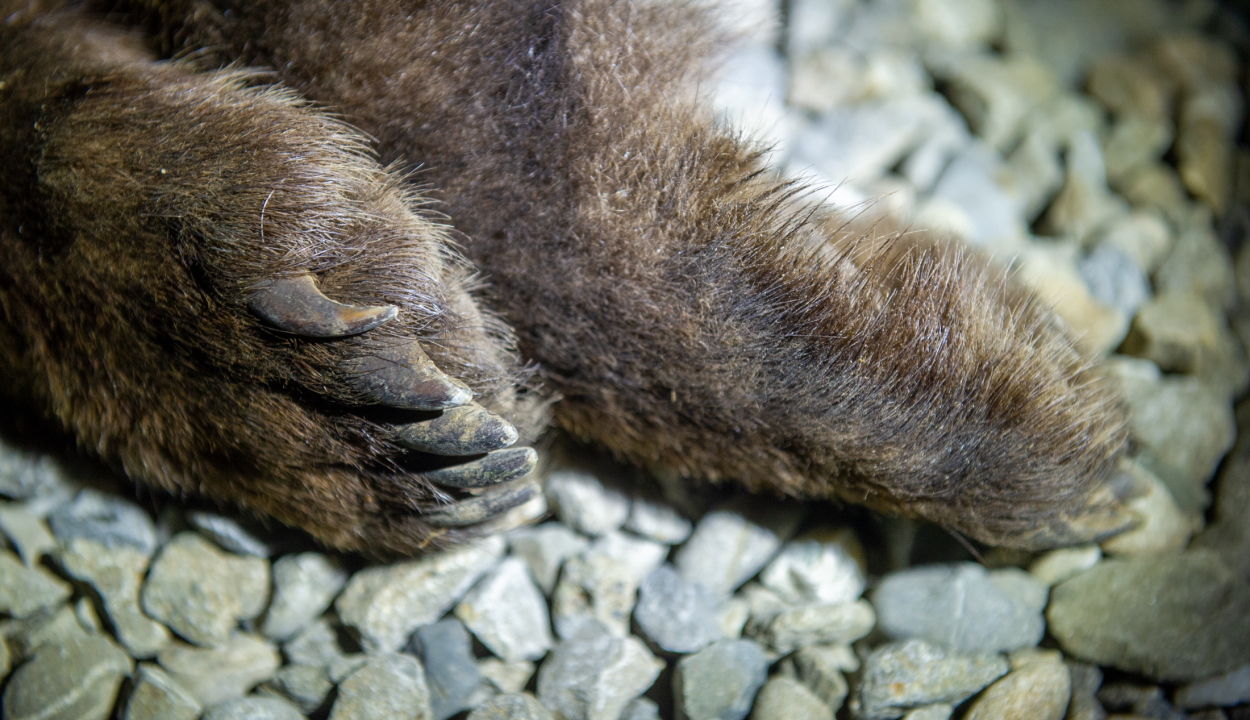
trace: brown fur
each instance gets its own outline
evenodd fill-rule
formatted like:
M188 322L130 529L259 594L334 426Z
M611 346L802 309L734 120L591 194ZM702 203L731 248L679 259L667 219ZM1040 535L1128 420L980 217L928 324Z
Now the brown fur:
M536 363L560 426L637 464L799 497L835 497L930 519L995 544L1035 546L1083 538L1069 521L1088 509L1124 447L1124 423L1113 397L1045 312L993 268L936 239L862 227L795 200L797 189L768 175L750 144L709 120L696 97L704 61L723 44L705 12L680 5L581 0L559 4L499 0L468 4L367 0L350 6L309 0L154 0L123 7L165 56L194 52L199 64L273 67L279 81L370 133L384 162L418 163L470 260L490 284L480 299L510 323L523 357ZM466 273L443 249L443 229L413 210L414 200L361 154L359 138L280 92L239 88L239 79L150 63L124 38L84 29L92 41L57 56L45 49L72 37L63 20L6 30L4 71L22 67L28 78L5 90L5 153L20 153L8 165L36 168L5 185L2 300L16 345L6 359L29 376L44 405L104 455L119 456L140 479L229 499L309 529L333 546L407 550L431 539L412 511L433 500L430 488L396 468L384 425L309 399L320 394L348 401L333 372L358 341L312 343L275 340L240 307L241 289L257 279L314 264L349 301L399 303L411 319L402 329L441 349L434 360L508 407L507 382L516 377L505 331L470 317Z

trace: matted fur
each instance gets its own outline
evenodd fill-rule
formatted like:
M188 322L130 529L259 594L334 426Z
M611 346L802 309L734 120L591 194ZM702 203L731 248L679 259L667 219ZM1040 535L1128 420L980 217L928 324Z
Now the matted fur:
M490 283L479 298L512 326L522 357L535 362L547 392L559 393L553 416L563 428L645 466L800 497L834 497L927 518L991 543L1032 546L1082 538L1072 525L1112 473L1125 441L1124 421L1113 397L1049 315L999 271L936 238L861 226L795 199L801 191L770 176L750 143L712 122L697 98L706 62L725 42L707 13L693 6L586 0L556 4L498 0L474 3L260 1L151 0L110 7L147 30L154 48L166 56L194 54L197 64L265 66L296 93L329 108L371 136L383 161L417 167L472 263ZM428 307L412 296L433 277L463 289L443 254L407 255L388 243L356 242L346 254L332 240L322 269L352 276L341 285L347 299ZM299 140L342 147L379 189L401 205L413 202L363 159L349 131L277 93L231 88L230 93L290 109ZM192 212L243 218L221 241L241 235L251 251L243 265L217 268L223 287L296 267L248 234L260 206L208 194L224 206L196 205ZM457 360L477 346L496 358L507 341L496 328L437 358L451 372L490 386L508 372L473 374L477 363ZM258 366L332 368L338 345L264 347ZM285 479L207 491L267 512L287 502ZM384 454L357 430L337 457L346 487L362 485L344 477ZM190 452L181 467L130 468L137 475L172 487L195 488L200 461ZM286 432L309 406L279 389L273 393L294 409L256 415L258 432ZM336 525L314 533L337 546L406 546L385 533L349 543ZM154 83L226 83L151 65ZM298 466L306 459L247 445L270 456L231 460ZM440 245L439 231L413 215L400 224ZM237 434L239 422L221 407L213 433ZM182 391L146 396L173 406L194 404ZM102 431L56 409L89 442ZM359 428L364 421L349 414L315 420ZM221 336L221 347L244 346L234 325ZM283 379L335 397L333 386ZM179 378L203 369L194 359L176 370ZM435 303L424 321L436 324L447 310ZM423 338L443 336L419 324L407 329ZM252 363L233 380L252 387ZM189 144L176 123L163 134ZM257 194L281 183L257 177ZM279 517L306 527L326 520ZM203 332L194 322L172 336ZM83 373L80 388L102 381Z

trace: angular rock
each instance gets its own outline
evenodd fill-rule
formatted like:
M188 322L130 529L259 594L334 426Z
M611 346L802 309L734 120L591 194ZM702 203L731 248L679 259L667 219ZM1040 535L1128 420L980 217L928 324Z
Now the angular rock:
M757 694L751 716L752 720L833 720L833 710L802 683L784 676L777 676L767 681Z
M46 643L39 648L32 659L17 669L9 679L3 695L3 709L5 720L103 720L110 717L122 679L132 673L134 663L121 649L103 637L83 635L60 643Z
M23 504L11 503L0 503L0 533L7 537L19 556L28 567L34 567L44 555L56 550L57 543L43 520L30 512L30 508Z
M1009 156L1005 168L1007 172L1000 180L1022 211L1024 218L1030 221L1035 220L1050 203L1063 185L1064 177L1057 140L1048 133L1032 131Z
M340 620L360 633L362 646L369 653L398 651L417 627L435 622L485 573L497 564L504 551L504 540L494 537L448 551L427 556L417 560L367 568L353 575L335 603Z
M176 536L163 547L153 563L143 588L141 598L143 610L151 617L162 622L184 638L196 644L211 645L226 642L238 621L257 617L264 610L269 590L269 564L263 559L243 557L225 552L195 532L184 532Z
M680 544L689 537L693 526L690 520L684 517L668 504L639 497L631 499L630 512L624 527L640 536L662 543L670 545Z
M859 600L850 603L814 604L783 611L774 616L761 637L772 650L784 654L803 646L815 644L848 644L868 634L872 629L877 619L872 607L867 601Z
M1078 270L1095 300L1103 304L1117 309L1131 316L1136 314L1140 306L1150 298L1151 288L1146 275L1136 262L1123 251L1113 245L1104 243L1098 245L1086 256L1079 261Z
M1118 216L1128 212L1128 206L1122 198L1110 192L1107 186L1107 175L1099 141L1090 131L1077 134L1069 144L1067 151L1067 171L1064 185L1051 204L1042 222L1043 232L1048 235L1068 236L1083 240Z
M53 508L64 503L82 485L71 477L58 459L39 453L22 450L0 439L0 495L17 500L28 500L31 506L45 509L37 515L46 515L46 508Z
M418 628L413 638L413 645L426 671L426 684L429 691L432 720L443 720L471 706L471 701L482 684L482 677L474 660L469 634L461 623L452 617L440 622Z
M319 618L292 639L283 644L283 650L287 658L293 663L324 667L342 656L343 652L339 645L336 631L325 618Z
M807 645L794 654L793 658L799 679L809 688L834 712L840 709L848 693L848 684L842 672L858 670L858 662L849 646ZM848 655L856 663L851 667L847 667L846 659Z
M661 720L659 710L658 704L649 698L643 697L639 697L630 702L623 711L620 720Z
M275 697L258 697L252 696L227 701L213 707L203 715L203 720L304 720L305 716L292 704Z
M973 142L959 154L945 167L934 186L932 200L951 204L966 216L967 228L954 228L944 225L948 230L954 230L971 244L993 251L999 249L1014 249L1028 235L1019 203L997 180L1004 174L1003 163L996 151L979 142Z
M964 50L984 49L996 37L1001 21L998 4L989 0L921 0L914 5L915 20L921 35L930 41L945 48Z
M325 611L346 582L348 574L337 560L316 552L307 552L283 557L274 563L272 569L274 590L273 597L261 627L263 633L272 639L284 640L292 637L310 624Z
M586 554L567 561L553 596L552 613L555 628L560 638L569 638L578 633L580 628L588 622L597 622L618 635L627 635L630 617L635 602L638 580L630 566L604 555Z
M142 663L135 675L135 683L126 705L124 720L197 720L201 716L202 706L198 701L157 666L147 663Z
M1102 557L1101 549L1096 545L1087 545L1051 551L1037 559L1029 568L1029 572L1040 584L1050 587L1093 567Z
M109 547L132 546L149 555L156 549L155 525L146 511L125 499L88 488L80 491L73 501L59 508L47 518L53 535L63 543L75 537L80 537L95 540Z
M1068 654L1100 664L1108 665L1162 680L1189 681L1230 671L1250 662L1250 583L1230 572L1216 554L1203 549L1180 554L1109 559L1054 588L1047 614L1050 631Z
M149 555L132 546L122 545L110 548L94 540L78 537L71 539L59 555L60 564L71 576L92 586L100 596L106 614L119 640L135 658L151 658L169 642L171 636L166 627L146 616L139 607L140 587L149 564Z
M868 179L880 176L899 161L921 138L925 129L938 114L937 101L925 94L887 98L831 108L814 124L800 134L795 143L796 158L799 163L813 167L825 177L837 182Z
M1047 599L1045 587L1020 570L1008 569L987 572L980 564L964 564L925 566L886 575L871 596L877 612L879 628L891 639L917 638L957 653L1006 651L1037 645L1045 630L1041 614Z
M269 558L274 552L268 543L246 528L237 519L202 511L192 511L187 514L187 519L195 528L229 552L248 557Z
M640 641L632 637L618 637L599 624L591 622L582 626L577 634L560 642L538 671L537 689L539 700L557 716L569 720L610 720L618 718L626 705L652 686L664 664L653 656Z
M555 504L559 519L572 528L591 536L598 536L621 527L629 515L629 500L620 490L607 487L594 475L582 471L554 471L547 480L546 491L548 498Z
M480 673L486 680L500 692L505 694L521 692L528 684L529 680L534 674L536 667L534 663L525 661L506 663L496 658L483 658L476 663Z
M166 646L158 655L157 660L168 676L206 707L244 695L254 686L272 677L278 669L281 659L278 652L271 644L256 636L237 633L215 648L200 648L175 641Z
M1070 676L1061 656L1057 651L1027 652L1024 657L1012 659L1012 671L989 687L974 701L964 720L1063 720L1071 695Z
M62 646L74 640L89 636L77 619L76 613L68 606L42 609L24 618L6 623L3 631L6 648L13 654L13 660L20 662L32 656L44 645Z
M1071 690L1071 696L1065 720L1106 720L1107 714L1095 695L1102 683L1102 672L1095 666L1069 660L1066 664L1069 671Z
M562 523L547 523L538 526L519 529L510 534L510 544L512 552L526 561L534 578L544 593L549 595L553 591L561 567L567 558L579 555L589 546L589 541Z
M1162 294L1171 292L1196 294L1214 308L1223 309L1230 307L1236 297L1236 280L1231 256L1216 234L1210 211L1203 210L1184 213L1175 221L1179 227L1174 246L1154 276L1156 292Z
M16 555L8 551L0 551L0 612L18 618L26 617L39 610L59 604L67 600L71 593L71 588L63 581L40 568L28 568L20 562Z
M974 133L999 150L1009 147L1018 139L1025 118L1057 95L1058 88L1054 77L1048 69L1031 58L1016 56L967 55L951 54L933 68L939 79L949 83L947 92L953 104L962 111Z
M524 561L515 557L506 559L469 591L455 609L455 614L487 648L505 661L534 660L544 656L552 645L546 601L532 579Z
M279 697L288 700L304 713L312 713L322 706L333 687L325 668L320 666L296 664L281 667L271 679L262 684L258 690L260 694Z
M1103 232L1099 241L1100 246L1112 247L1127 255L1146 275L1154 272L1169 253L1173 241L1171 231L1165 220L1156 213L1141 211L1134 211L1129 214L1112 221Z
M1176 705L1181 708L1190 709L1217 706L1231 706L1250 702L1250 664L1225 674L1186 685L1178 690L1174 699Z
M1230 396L1243 390L1250 373L1242 346L1232 333L1222 314L1214 309L1203 299L1193 293L1172 291L1160 294L1141 308L1121 349L1124 353L1152 360L1163 370L1194 375Z
M762 569L794 530L802 516L795 509L779 505L760 507L758 501L754 509L738 503L708 513L700 520L689 539L677 552L673 562L687 580L702 584L718 594L727 595Z
M758 691L766 680L768 661L762 649L753 642L742 640L723 640L681 660L674 675L674 693L678 717L687 720L740 720L746 717Z
M1095 61L1089 71L1086 88L1088 93L1110 111L1120 116L1162 120L1171 117L1171 96L1173 89L1168 81L1146 60L1117 53L1108 55Z
M648 575L640 587L637 606L634 612L634 620L650 640L665 651L676 653L688 653L695 652L720 638L722 634L717 621L717 599L712 592L703 586L686 580L670 565L663 565Z
M600 554L614 559L629 568L638 582L662 564L669 553L669 547L662 543L637 537L627 533L616 531L611 531L596 539L587 550L587 554Z
M851 705L857 717L873 720L898 717L913 709L940 703L958 704L1008 672L1008 661L993 653L954 654L919 640L910 640L905 642L887 644L875 650L867 659L857 694Z
M1171 119L1155 119L1136 116L1129 116L1120 119L1113 125L1103 147L1108 179L1113 183L1121 183L1138 171L1160 160L1173 142L1175 135Z
M796 604L815 602L832 604L855 601L864 592L865 581L856 552L859 548L858 542L850 531L824 539L810 538L788 542L760 574L760 582L789 603Z
M466 720L553 720L553 716L539 701L529 694L519 693L499 695L489 700L471 712Z
M389 653L372 657L340 683L338 693L330 715L330 720L372 720L379 718L398 720L428 720L432 717L429 695L422 666L414 656L400 653Z

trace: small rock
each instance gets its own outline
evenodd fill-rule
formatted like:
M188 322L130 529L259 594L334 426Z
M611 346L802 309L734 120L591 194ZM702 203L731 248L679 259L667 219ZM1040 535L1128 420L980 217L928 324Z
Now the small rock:
M1074 137L1067 150L1067 171L1064 184L1042 220L1045 234L1072 237L1083 240L1118 216L1127 212L1128 208L1123 199L1111 193L1107 186L1107 174L1100 144L1092 132L1083 132Z
M783 611L775 616L768 624L763 636L768 646L782 655L805 645L818 644L848 644L868 634L875 624L876 616L871 605L867 601L859 600L851 603L816 604Z
M1137 116L1129 116L1118 120L1113 126L1104 144L1103 149L1108 179L1115 185L1122 183L1137 172L1153 164L1158 163L1173 142L1174 132L1170 119L1154 119Z
M1099 245L1116 248L1130 258L1144 272L1148 274L1153 273L1171 250L1172 240L1171 232L1167 224L1158 214L1144 211L1134 211L1111 222L1100 236Z
M170 641L170 635L166 627L149 618L139 608L140 587L149 564L149 555L131 546L126 545L110 548L94 540L83 538L72 538L58 557L61 565L71 576L92 586L100 596L104 609L119 640L135 658L151 658Z
M485 573L497 564L504 551L504 540L494 537L448 551L430 555L417 560L367 568L353 575L334 604L343 623L358 630L366 653L393 652L401 649L415 628L437 621Z
M1101 549L1095 544L1050 551L1038 559L1030 566L1028 571L1041 584L1050 587L1093 567L1102 557Z
M1071 690L1069 674L1061 655L1056 651L1031 652L1019 660L1013 658L1012 671L985 690L972 705L964 720L1062 720L1069 705Z
M903 720L948 720L952 717L954 710L953 706L949 704L934 704L915 709L908 712L903 716Z
M602 623L607 629L621 636L628 634L630 616L634 606L638 582L631 568L618 560L599 554L585 554L567 562L553 596L552 613L555 628L560 638L568 638L577 634L581 626L588 621Z
M90 598L84 595L74 602L73 611L76 619L81 627L89 634L103 634L107 632Z
M961 211L967 219L968 227L955 232L972 244L990 251L1015 248L1028 236L1018 202L998 181L1007 173L997 152L976 140L951 160L935 183L932 194L932 202L946 202ZM922 210L915 220L929 221ZM944 223L937 227L958 230Z
M19 662L32 656L45 644L60 646L89 635L77 620L76 614L69 606L60 606L55 608L46 608L19 620L14 620L6 623L3 632L8 650L12 652L15 660Z
M255 618L264 610L269 590L269 564L263 559L243 557L225 552L194 532L183 532L163 547L153 563L142 591L142 606L148 615L164 623L185 639L200 645L212 645L223 642L230 636L238 621Z
M312 713L322 706L333 687L325 668L320 666L292 664L281 667L271 679L264 683L258 690L263 694L280 697L290 701L304 713Z
M915 21L923 37L946 48L965 50L983 49L995 38L1001 23L998 5L991 0L920 0L914 7Z
M423 669L416 657L400 653L389 653L371 657L339 684L338 693L330 715L330 720L372 720L383 718L390 720L429 720L433 717Z
M39 567L28 568L20 562L16 555L8 551L0 551L0 611L16 618L26 617L41 609L65 602L71 596L71 589L68 584Z
M452 618L416 629L412 643L426 670L426 684L429 690L432 720L443 720L471 706L470 700L482 684L482 678L474 661L469 634L461 623Z
M587 551L588 554L601 554L619 561L630 569L639 583L644 578L663 563L669 552L669 547L661 543L637 537L623 532L611 531L596 539Z
M534 583L524 562L518 558L508 558L486 576L468 593L455 610L456 615L489 650L506 661L533 660L543 657L552 645L546 601Z
M693 528L691 521L681 515L670 505L640 497L636 497L631 500L630 512L624 527L641 536L658 542L670 545L680 544L688 538Z
M1135 474L1140 485L1148 489L1144 495L1132 499L1126 506L1139 522L1138 526L1103 542L1102 549L1111 555L1156 554L1183 549L1201 521L1196 515L1187 516L1180 511L1167 488L1150 472L1136 463L1128 462L1128 472Z
M803 684L793 679L782 676L777 676L767 681L757 694L751 716L752 720L833 720L833 710Z
M762 649L753 642L742 640L723 640L681 660L674 675L674 691L678 718L685 720L740 720L748 715L757 692L766 680L768 661Z
M997 56L953 54L934 69L939 79L948 83L947 93L953 104L961 110L975 133L1000 150L1013 144L1018 138L1024 119L1037 108L1053 98L1058 90L1055 79L1048 69L1028 57L1015 56L1001 59Z
M554 588L562 564L570 557L580 555L589 545L589 541L562 523L548 523L535 527L521 528L510 534L510 544L512 552L526 561L534 578L545 594L550 595Z
M1051 202L1064 183L1064 172L1060 161L1059 148L1048 133L1034 131L1029 133L1016 149L1008 157L1006 165L1005 187L1016 200L1026 220L1035 221L1040 214Z
M872 595L881 630L889 637L895 639L919 638L957 653L1006 651L1036 645L1042 637L1044 626L1041 614L1046 602L1046 589L1022 571L1012 568L987 572L980 564L964 564L925 566L886 575Z
M1106 684L1098 690L1097 697L1106 708L1116 713L1130 713L1135 717L1149 718L1163 720L1183 720L1184 714L1172 707L1165 698L1162 689L1156 686L1148 686L1125 683Z
M315 621L293 638L283 645L283 650L287 658L293 663L326 667L343 654L338 642L337 632L324 617Z
M755 511L749 513L737 512L748 508L740 504L708 513L700 520L689 539L678 551L673 563L686 579L703 585L720 595L727 595L762 569L801 520L801 515L793 509L779 505L760 507L757 499Z
M553 716L539 701L529 694L519 693L511 693L497 696L489 700L469 714L467 720L553 720Z
M1174 169L1160 161L1137 169L1118 181L1115 189L1133 206L1143 210L1156 210L1172 221L1177 221L1187 213L1189 200L1187 193Z
M213 707L203 715L203 720L303 720L305 716L296 707L285 701L274 697L244 697L224 702Z
M1214 706L1231 706L1250 702L1250 665L1246 665L1226 674L1189 684L1178 690L1174 698L1175 704L1183 709L1195 709Z
M133 661L119 648L104 637L81 635L59 644L47 642L39 648L32 659L17 669L9 679L3 697L4 720L102 720L110 716L123 678L132 674Z
M1242 100L1235 84L1222 85L1207 85L1196 92L1187 95L1182 102L1176 146L1179 173L1186 186L1195 197L1204 202L1217 214L1223 215L1231 198L1235 136L1240 129L1240 108Z
M492 685L502 693L519 693L526 687L536 668L534 663L527 661L521 661L508 663L493 657L489 657L478 661L477 666L480 674Z
M628 498L617 489L606 487L598 478L588 473L576 471L558 471L552 473L547 480L546 493L555 506L560 520L575 529L590 536L598 536L621 527L627 519L630 507Z
M661 720L658 703L646 697L639 697L631 701L625 708L622 713L620 720Z
M611 720L618 717L629 702L651 687L665 664L655 658L638 639L631 637L618 637L597 623L591 622L582 626L576 635L560 642L539 669L537 683L538 697L556 716L569 720Z
M64 503L81 486L71 476L57 459L40 453L22 450L0 439L0 495L19 500L28 500L31 507L38 507L44 510L34 513L41 516L47 513L46 508L54 508Z
M1163 370L1194 375L1231 397L1243 389L1250 376L1250 368L1239 340L1233 335L1222 314L1211 307L1200 297L1189 292L1164 292L1148 302L1141 308L1121 349L1124 353L1152 360Z
M333 684L341 682L369 661L370 656L364 653L350 653L336 657L326 668L328 677Z
M750 606L743 598L733 597L722 602L718 611L716 622L722 636L731 639L736 639L740 637L750 616Z
M47 518L54 536L64 543L75 537L82 537L97 541L109 547L132 546L149 555L156 549L155 525L146 511L125 499L88 488L80 491L73 501L59 508Z
M1215 309L1228 309L1236 299L1236 281L1232 258L1216 234L1210 212L1205 209L1185 214L1177 220L1179 228L1174 245L1155 275L1155 287L1158 294L1173 292L1197 295Z
M877 649L867 658L859 689L852 708L858 717L873 720L898 717L910 710L937 703L958 704L1006 673L1009 667L1008 662L997 654L981 653L963 655L949 654L940 648L918 640L910 640L905 642L888 644Z
M44 555L56 550L57 543L43 520L31 513L25 505L2 503L0 507L0 531L6 536L25 564L30 568L38 564Z
M1241 403L1237 409L1236 423L1242 432L1233 450L1224 462L1216 484L1218 491L1215 507L1214 520L1193 542L1193 548L1204 548L1216 551L1234 573L1250 576L1250 433L1245 432L1250 426L1250 404Z
M1131 316L1137 313L1139 307L1150 298L1151 288L1145 274L1132 258L1115 246L1108 244L1100 244L1089 254L1079 261L1078 270L1095 300L1105 305L1116 308Z
M1116 53L1098 59L1090 68L1086 86L1087 92L1114 114L1125 117L1137 117L1158 121L1171 117L1171 101L1172 89L1169 82L1147 61Z
M1070 655L1163 680L1187 681L1227 672L1250 661L1250 583L1230 572L1214 553L1203 549L1180 554L1109 559L1054 588L1048 612L1049 630Z
M202 706L198 701L157 666L144 662L139 667L135 677L135 684L126 705L124 720L197 720L201 716Z
M850 672L858 669L858 660L847 645L809 645L798 650L793 657L799 679L809 688L834 712L841 708L848 694L848 684L842 672ZM847 656L854 662L852 666L847 661Z
M346 582L348 574L337 560L316 552L307 552L283 557L274 563L272 569L274 589L273 597L262 625L262 632L268 637L278 640L291 638L311 623L325 611Z
M1129 316L1117 308L1103 304L1093 297L1077 268L1078 243L1070 238L1063 241L1029 244L1021 249L1013 265L1022 281L1067 324L1075 336L1074 342L1089 354L1100 355L1108 352L1120 344L1129 328Z
M865 587L865 580L857 556L858 542L848 530L844 535L831 537L827 543L814 538L793 541L785 545L779 553L760 574L760 582L791 604L816 602L829 604L851 602L859 598Z
M640 586L638 603L634 613L634 620L650 640L665 651L676 653L688 653L695 652L720 638L722 634L717 621L717 600L713 593L701 585L686 580L670 565L665 564L652 572Z
M272 548L264 541L248 530L237 519L202 511L192 511L187 514L187 520L197 529L227 551L247 557L268 558L273 554Z
M937 102L924 94L893 97L834 107L825 112L816 123L799 135L795 147L797 162L810 166L835 182L866 180L880 176L901 160L923 135L924 130L938 115Z
M1067 661L1071 688L1071 698L1065 720L1106 720L1106 712L1096 697L1097 692L1102 683L1102 673L1097 667L1074 661Z
M158 662L171 678L206 707L244 695L254 686L272 677L280 665L280 655L271 644L256 636L237 633L215 648L200 648L175 641L166 646L158 655Z

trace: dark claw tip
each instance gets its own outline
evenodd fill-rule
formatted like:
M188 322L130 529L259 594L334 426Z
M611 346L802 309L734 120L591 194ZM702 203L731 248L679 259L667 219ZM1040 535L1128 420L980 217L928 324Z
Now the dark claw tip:
M398 345L377 347L374 352L353 362L348 369L354 376L352 383L369 400L380 404L403 409L422 410L443 410L465 405L472 400L473 393L470 388L440 371L415 340Z
M474 403L444 411L439 417L399 427L399 443L410 449L439 455L454 456L477 455L510 446L517 441L518 435L514 426L503 418Z
M436 484L451 487L466 489L481 488L504 483L521 478L530 473L537 466L537 453L530 447L496 451L469 462L424 473L424 477Z
M393 306L359 306L340 303L325 296L319 289L314 276L307 274L295 277L264 281L253 289L249 299L249 307L252 312L278 329L307 337L329 338L355 335L375 328L397 316L399 310Z
M482 523L530 500L542 492L536 483L525 482L504 487L492 492L474 497L449 505L438 508L423 515L424 520L431 525L438 527L459 527Z

